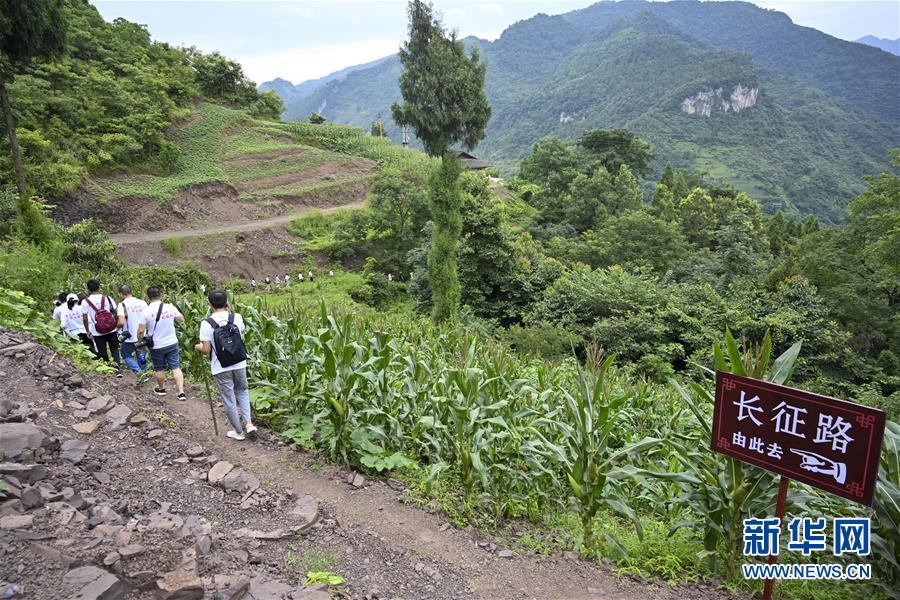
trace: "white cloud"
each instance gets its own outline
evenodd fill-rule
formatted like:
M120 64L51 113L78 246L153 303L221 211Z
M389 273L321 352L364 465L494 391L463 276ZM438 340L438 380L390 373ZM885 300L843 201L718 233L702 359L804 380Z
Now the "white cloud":
M399 42L394 39L370 39L349 42L283 49L263 54L239 56L235 57L242 65L246 74L258 84L278 77L290 80L295 84L305 80L317 78L352 65L368 62L398 52Z

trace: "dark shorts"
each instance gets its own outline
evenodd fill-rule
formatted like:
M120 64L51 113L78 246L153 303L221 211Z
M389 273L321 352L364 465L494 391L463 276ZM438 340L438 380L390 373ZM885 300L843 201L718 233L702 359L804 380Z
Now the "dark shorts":
M177 343L169 346L161 348L154 348L150 350L150 355L153 367L155 371L162 371L167 369L172 370L180 368L180 349Z

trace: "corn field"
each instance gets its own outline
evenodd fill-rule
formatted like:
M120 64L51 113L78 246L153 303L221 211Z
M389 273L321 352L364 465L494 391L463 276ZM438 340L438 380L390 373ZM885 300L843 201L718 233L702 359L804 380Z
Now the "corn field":
M472 522L516 517L537 520L546 512L575 512L583 528L582 546L590 549L598 534L615 546L615 531L595 531L594 517L600 511L615 515L641 534L641 515L652 515L677 529L688 526L702 541L712 571L732 579L738 558L742 519L772 514L776 487L772 474L709 451L712 386L707 382L673 382L667 386L628 379L595 347L580 365L573 360L557 364L520 357L499 343L470 334L459 327L444 327L389 314L360 315L283 306L268 312L258 298L254 304L235 307L245 319L254 412L284 437L303 448L319 450L338 463L376 473L404 468L418 470L426 482L449 481L458 492L461 511ZM873 517L873 535L882 548L875 570L890 589L898 575L900 462L900 426L890 423L874 513L799 486L789 497L788 512L832 516L863 513ZM715 347L716 367L781 382L787 380L800 350L799 343L773 361L768 336L760 346L742 350L728 332L724 351ZM193 377L203 377L209 363L191 350L193 339L184 339L184 366ZM189 323L199 323L208 308L200 299L184 298L178 302Z

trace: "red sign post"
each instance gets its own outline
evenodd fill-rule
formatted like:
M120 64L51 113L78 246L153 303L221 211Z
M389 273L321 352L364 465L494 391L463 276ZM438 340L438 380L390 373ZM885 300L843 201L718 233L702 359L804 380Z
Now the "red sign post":
M713 450L781 475L776 512L777 517L782 518L789 479L796 480L859 503L869 506L873 499L887 414L880 410L768 382L717 371L711 446ZM763 598L771 598L772 580L767 580ZM775 556L769 556L769 564L774 563Z

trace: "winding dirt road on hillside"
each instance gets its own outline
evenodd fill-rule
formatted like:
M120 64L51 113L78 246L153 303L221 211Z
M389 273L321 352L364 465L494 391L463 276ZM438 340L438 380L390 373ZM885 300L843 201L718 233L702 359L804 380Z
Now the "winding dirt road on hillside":
M331 207L321 208L312 206L300 209L284 215L260 220L232 223L208 228L153 231L138 233L130 233L114 234L110 236L111 240L118 245L146 242L161 241L172 238L183 238L210 235L233 232L250 231L284 225L307 213L314 212L320 212L326 214L348 209L358 209L364 207L365 199L355 202Z

